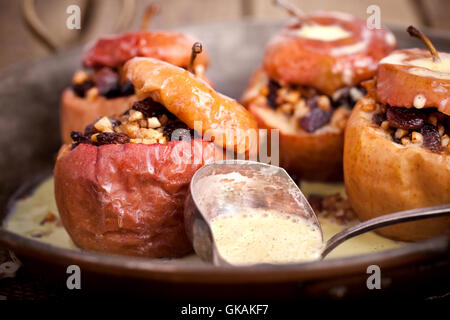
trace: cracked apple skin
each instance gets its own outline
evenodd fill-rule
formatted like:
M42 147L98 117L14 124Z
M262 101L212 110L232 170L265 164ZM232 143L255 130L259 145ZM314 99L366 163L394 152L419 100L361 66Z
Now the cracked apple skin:
M381 102L393 106L398 106L410 108L414 106L414 100L417 95L423 95L426 99L423 107L437 107L440 112L450 115L450 74L447 73L448 79L442 79L434 77L432 72L428 77L421 74L414 74L410 71L419 67L409 64L410 61L423 58L432 59L431 55L428 50L420 49L404 49L395 51L391 54L404 55L403 64L390 63L381 61L377 73L377 99ZM445 53L439 53L442 55L450 55Z
M349 32L351 36L346 38L329 41L305 38L297 35L295 31L301 26L298 22L286 27L269 41L266 50L264 60L264 68L270 78L287 83L300 84L313 87L330 96L339 88L355 85L374 76L376 72L378 61L395 49L396 43L390 31L383 29L368 30L365 21L355 18L344 19L331 13L324 12L311 15L305 18L303 24L336 25ZM350 74L346 74L347 70L351 70ZM346 54L345 47L349 48Z
M135 95L110 99L100 96L93 101L89 101L88 99L79 97L75 94L71 88L64 89L61 99L60 110L60 123L62 140L63 144L70 144L72 140L70 135L72 131L76 131L83 132L86 126L99 117L104 116L110 117L121 114L130 108L137 99Z
M383 136L382 129L371 122L370 114L361 111L362 98L355 107L348 122L345 135L344 154L344 179L348 198L359 219L363 221L386 214L411 209L450 203L450 155L442 153L434 153L419 146L413 146L405 147L394 143ZM450 229L450 217L443 217L413 222L409 222L376 230L382 235L397 240L416 241L447 233Z
M54 171L56 201L62 222L75 244L85 250L153 258L170 257L180 257L190 253L192 248L184 229L183 207L189 183L195 171L207 162L213 161L216 148L213 143L194 139L192 142L180 141L149 145L139 144L109 145L97 146L81 144L71 151L69 145L64 145L59 152ZM203 154L198 163L193 163L193 156Z

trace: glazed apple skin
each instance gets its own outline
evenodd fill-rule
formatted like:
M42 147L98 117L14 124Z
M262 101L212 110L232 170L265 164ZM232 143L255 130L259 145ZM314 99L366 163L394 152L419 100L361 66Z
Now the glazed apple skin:
M94 121L99 117L104 116L109 116L119 115L128 110L137 99L135 95L110 99L100 96L93 101L89 101L88 99L79 97L75 94L71 88L64 89L61 99L60 108L60 118L61 136L64 144L70 144L72 140L70 135L72 131L78 131L83 132L86 126Z
M138 31L109 37L101 38L83 52L83 65L88 68L103 67L105 66L113 68L120 66L128 60L134 57L152 57L182 67L187 67L189 64L192 46L197 40L190 36L182 33L165 31ZM209 62L209 57L205 50L194 61L194 66L202 65L206 68Z
M385 138L380 128L371 122L370 116L361 110L364 97L356 105L347 124L344 148L344 177L347 195L352 206L359 218L363 221L386 214L411 209L450 203L450 155L442 153L434 153L420 146L408 147L401 146ZM416 241L444 234L450 231L450 217L438 218L406 223L380 229L377 232L390 238L407 241ZM370 103L375 103L374 99L370 98Z
M214 143L195 140L191 142L169 142L165 145L157 144L150 145L138 144L111 145L95 146L82 144L70 151L70 145L65 145L61 148L54 171L55 183L55 197L62 222L75 244L83 249L101 252L154 258L183 256L193 251L185 233L183 217L183 205L190 180L197 169L207 162L213 161L215 149ZM203 149L203 160L195 164L192 160L195 154L200 155ZM179 154L184 154L187 158L182 158Z
M182 68L151 58L143 58L137 57L128 61L124 66L125 79L130 81L134 84L136 95L141 99L149 97L165 106L170 112L192 129L196 129L196 124L200 123L205 140L212 139L219 147L242 154L248 152L254 145L258 138L257 123L253 116L240 104L235 100L217 92L205 81Z
M378 61L395 49L396 43L386 39L395 39L388 30L382 29L369 30L366 26L366 22L356 18L350 20L337 17L327 13L317 13L306 18L305 23L315 23L323 25L337 25L352 33L353 37L330 41L323 41L299 37L293 30L299 27L298 23L285 28L271 39L267 46L264 59L264 69L270 77L282 82L311 86L328 95L332 95L338 88L355 85L374 76L377 68ZM340 50L346 46L352 46L366 40L366 45L359 50L346 54L332 54L333 50ZM346 70L352 70L351 74L346 74Z
M414 100L417 95L423 95L426 100L423 107L437 107L440 112L450 115L450 80L440 79L432 77L414 74L409 71L415 67L411 65L403 65L387 63L380 63L377 73L377 97L380 102L393 106L409 107L414 107ZM394 50L393 54L405 55L408 61L423 58L432 59L431 55L428 51L421 49Z

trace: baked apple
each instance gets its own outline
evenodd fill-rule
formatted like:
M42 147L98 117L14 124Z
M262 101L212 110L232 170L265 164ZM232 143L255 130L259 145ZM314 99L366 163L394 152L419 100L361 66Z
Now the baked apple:
M266 49L263 65L253 76L241 101L257 119L260 126L269 129L279 129L280 164L289 172L303 179L336 181L342 179L342 160L344 131L347 119L356 101L366 93L360 82L374 76L378 61L395 49L396 41L391 32L385 29L368 30L364 21L343 13L321 12L301 17L299 21L284 28L270 40Z
M440 52L441 62L434 62L430 54L418 49L397 50L381 61L376 80L367 83L368 95L360 99L352 113L346 128L344 152L344 172L346 189L350 203L361 220L367 220L385 214L410 209L450 203L450 112L437 87L446 88L450 73L442 64L448 54ZM450 232L450 217L439 218L407 223L381 229L378 233L398 240L415 241ZM387 89L390 83L392 91Z
M122 116L113 118L104 116L87 126L84 132L72 132L72 145L66 144L60 150L54 170L56 201L62 222L75 244L83 249L111 253L155 258L166 257L179 257L190 253L192 249L185 233L183 217L183 205L190 180L196 170L206 163L222 157L225 148L240 154L249 152L249 145L245 135L257 130L256 122L250 113L236 101L217 93L205 82L186 70L152 58L134 58L124 65L124 74L135 87L138 99ZM195 132L196 121L202 122L201 131ZM227 140L231 131L237 138ZM208 140L201 137L211 131Z
M60 120L62 139L64 143L71 143L70 132L75 131L82 131L84 127L100 116L111 116L120 114L129 109L136 99L132 82L121 80L121 70L124 63L131 58L139 56L146 57L152 57L187 69L190 68L192 72L208 81L204 74L209 59L206 51L198 55L195 60L191 59L191 49L196 42L195 38L181 33L164 31L138 31L97 40L94 44L85 49L82 60L85 70L78 70L73 76L72 85L63 92L60 110Z

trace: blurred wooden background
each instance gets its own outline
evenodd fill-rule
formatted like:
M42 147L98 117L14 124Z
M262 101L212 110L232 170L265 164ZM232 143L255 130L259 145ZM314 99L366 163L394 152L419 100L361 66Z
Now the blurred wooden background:
M119 0L31 0L35 7L37 14L53 40L63 47L71 46L77 43L84 43L102 34L114 32L118 18L123 9L123 2ZM151 27L156 29L169 28L185 25L224 21L234 21L244 18L251 18L261 20L280 20L289 18L281 8L272 6L272 0L153 0L161 6L160 14L152 20ZM288 0L306 12L310 12L318 10L341 10L363 18L367 16L366 12L367 6L374 4L380 6L382 23L386 24L428 26L450 31L450 1L444 0ZM51 50L32 35L22 16L21 5L25 0L0 0L0 38L2 46L0 53L0 69L11 64L51 54ZM66 20L68 16L65 9L72 4L80 5L82 13L82 31L66 29ZM143 11L152 0L123 0L130 4L135 3L133 10L132 18L127 26L126 30L138 29Z

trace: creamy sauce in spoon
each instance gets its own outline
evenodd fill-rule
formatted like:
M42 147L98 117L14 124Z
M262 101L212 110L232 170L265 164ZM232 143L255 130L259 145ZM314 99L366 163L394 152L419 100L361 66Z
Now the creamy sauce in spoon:
M245 265L261 263L288 263L308 261L319 259L323 247L321 231L315 224L299 216L295 215L260 209L250 209L230 214L223 214L211 220L210 225L218 252L224 260L234 265Z

